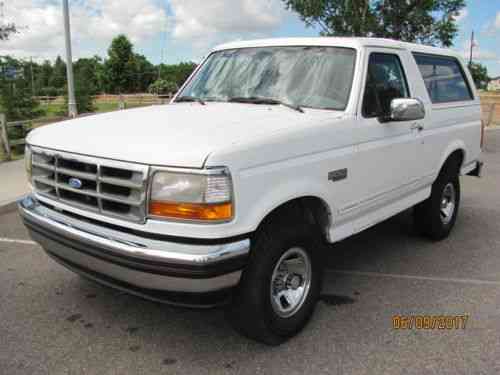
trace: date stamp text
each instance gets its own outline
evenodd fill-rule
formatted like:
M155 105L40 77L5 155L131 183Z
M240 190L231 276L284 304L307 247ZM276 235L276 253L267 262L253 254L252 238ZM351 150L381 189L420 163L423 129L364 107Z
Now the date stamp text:
M407 315L409 316L394 315L392 319L394 329L401 330L410 330L414 329L421 330L432 330L436 329L441 330L452 330L465 329L468 321L468 315Z

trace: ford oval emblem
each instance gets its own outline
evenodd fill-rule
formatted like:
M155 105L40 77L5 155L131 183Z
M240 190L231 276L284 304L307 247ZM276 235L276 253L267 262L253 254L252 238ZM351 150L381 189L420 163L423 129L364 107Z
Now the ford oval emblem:
M74 178L70 178L68 182L69 186L75 189L81 189L83 185L82 181L80 179Z

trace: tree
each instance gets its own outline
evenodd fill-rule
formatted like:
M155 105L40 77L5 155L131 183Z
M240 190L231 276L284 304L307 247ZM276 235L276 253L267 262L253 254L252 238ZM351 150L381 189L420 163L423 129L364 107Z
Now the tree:
M92 58L81 58L74 63L75 84L81 83L80 86L84 86L89 91L91 95L95 95L98 93L103 91L103 67L102 60L99 56L95 56Z
M60 56L57 56L53 69L49 84L53 87L57 88L61 88L65 87L66 83L66 65L64 61L62 60Z
M37 103L31 99L32 94L30 62L27 62L13 58L9 56L2 56L0 59L0 112L5 113L9 121L25 119L33 117L36 113L36 109Z
M298 13L302 20L309 26L318 26L323 36L368 36L388 38L411 42L418 42L433 45L440 44L447 47L452 45L453 39L457 34L457 27L455 18L465 6L465 0L282 0L288 8Z
M191 74L193 72L197 65L191 62L183 62L178 64L172 65L167 65L163 64L159 67L161 74L161 79L165 81L170 81L176 83L177 87L181 87L186 80Z
M469 65L469 69L474 81L477 88L478 89L487 89L488 84L490 79L488 75L487 68L483 65L479 63L477 63L471 62Z
M149 62L145 56L137 54L134 55L135 75L135 80L136 82L134 91L141 92L145 92L155 79L157 75L157 70L155 70L154 65Z
M37 88L42 89L50 87L51 79L53 72L53 68L50 61L46 60L41 66L38 70L38 72L36 75L36 84Z
M102 74L103 66L101 58L95 55L93 58L82 58L74 63L75 81L75 96L79 113L87 113L95 111L93 96L102 91ZM67 98L65 95L65 99L67 103Z
M18 79L6 81L4 79L1 83L0 107L5 114L8 120L12 121L36 118L41 112L37 110L38 102L32 98L32 91L28 81L23 78L18 78Z
M130 92L133 90L136 79L135 75L136 71L135 66L135 56L132 43L129 41L125 35L119 35L118 37L114 38L108 51L108 58L105 63L106 85L108 90L114 93Z
M7 24L5 25L1 25L0 28L0 40L6 40L11 36L9 35L14 34L18 32L16 26L13 24Z

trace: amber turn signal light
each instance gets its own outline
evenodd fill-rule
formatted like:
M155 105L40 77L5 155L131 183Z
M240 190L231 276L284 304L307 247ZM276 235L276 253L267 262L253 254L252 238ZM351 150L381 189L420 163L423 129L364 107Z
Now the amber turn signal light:
M228 220L232 218L233 212L232 203L230 202L225 203L209 204L177 203L155 201L151 201L149 208L150 215L168 218L193 220L214 221Z

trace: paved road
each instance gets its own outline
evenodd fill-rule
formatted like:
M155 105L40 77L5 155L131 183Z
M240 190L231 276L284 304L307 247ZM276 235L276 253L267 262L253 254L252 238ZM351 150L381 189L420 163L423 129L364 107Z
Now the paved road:
M440 374L500 374L500 131L490 131L488 135L487 147L484 158L487 163L486 176L482 179L462 178L463 196L461 211L454 233L447 241L432 243L417 236L411 228L411 216L406 212L363 233L333 246L324 289L324 301L320 303L312 321L297 338L279 347L269 348L240 337L226 324L223 310L197 311L168 307L146 301L87 282L50 261L35 244L9 241L5 239L28 239L16 213L0 216L0 289L0 374L210 374L229 373L252 374ZM398 314L469 314L466 330L393 330L391 317Z
M24 159L15 161L4 162L0 163L0 207L9 202L11 202L28 192L28 187L24 163Z

